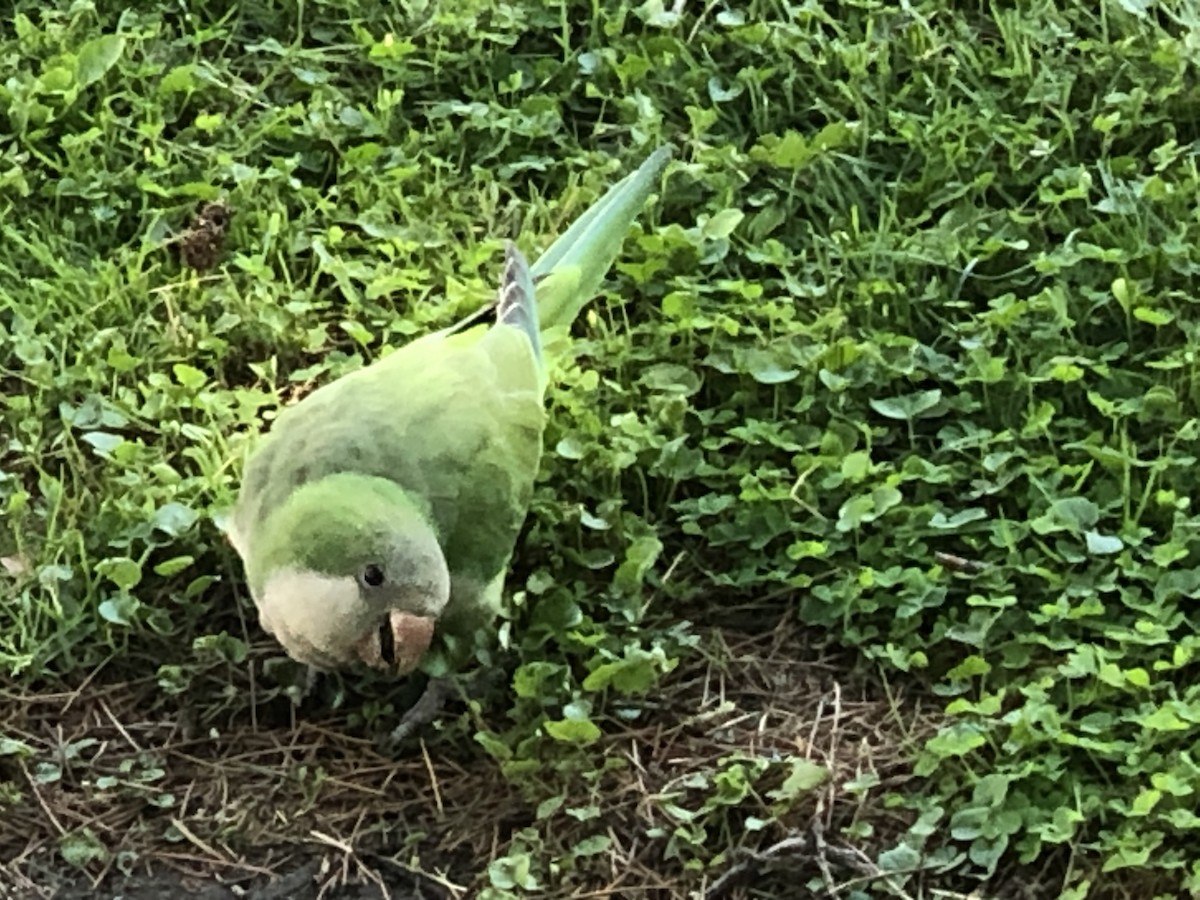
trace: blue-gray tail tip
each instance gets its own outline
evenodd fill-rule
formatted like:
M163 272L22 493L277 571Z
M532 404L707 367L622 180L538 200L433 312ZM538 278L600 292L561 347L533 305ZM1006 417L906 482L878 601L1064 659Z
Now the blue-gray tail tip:
M505 251L505 266L497 303L497 323L520 329L529 338L536 358L541 360L539 321L534 282L528 262L514 242L507 241Z

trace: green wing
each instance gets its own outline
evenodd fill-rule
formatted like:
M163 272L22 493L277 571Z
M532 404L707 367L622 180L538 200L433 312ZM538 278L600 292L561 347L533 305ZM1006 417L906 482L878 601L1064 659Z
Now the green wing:
M504 569L524 519L540 461L544 415L537 364L529 341L517 328L483 326L456 334L436 333L408 344L380 361L326 385L282 413L247 465L234 525L246 535L284 500L297 485L338 472L350 471L390 478L426 505L453 575L486 584Z
M542 450L544 365L539 347L548 332L563 333L596 291L673 151L664 146L611 188L544 252L531 269L515 247L509 248L496 325L439 332L406 345L383 360L329 384L282 413L248 464L233 524L247 550L253 555L253 530L301 484L340 472L357 472L391 479L426 506L451 572L476 595L463 601L492 603L528 508Z

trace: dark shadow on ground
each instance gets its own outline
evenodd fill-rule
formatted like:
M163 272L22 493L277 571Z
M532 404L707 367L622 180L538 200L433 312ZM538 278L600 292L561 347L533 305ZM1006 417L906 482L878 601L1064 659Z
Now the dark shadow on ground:
M452 896L448 891L405 873L381 871L376 873L382 884L366 878L362 883L330 884L328 859L316 858L299 863L288 875L223 884L213 879L200 879L169 870L140 875L111 877L97 890L86 876L65 877L60 873L44 872L38 890L11 888L15 892L3 896L15 900L49 895L54 900L171 900L178 897L193 900L444 900Z
M877 887L888 879L873 862L909 825L912 817L884 801L908 784L910 748L933 732L937 708L917 695L885 690L855 670L854 657L828 654L816 636L788 623L751 634L731 624L701 628L702 644L649 696L614 704L603 737L586 752L607 764L596 778L568 780L561 812L542 817L473 739L469 723L385 755L370 736L357 699L338 710L300 711L233 710L222 722L165 706L153 680L131 683L93 681L70 693L0 691L6 710L4 733L27 749L0 757L0 787L20 801L0 814L0 897L39 900L198 898L202 900L464 900L489 884L489 868L533 829L552 857L599 833L610 839L606 852L576 859L566 876L567 893L543 896L666 898L693 896L723 900L826 895L852 884ZM765 797L778 787L784 771L737 803L711 814L702 810L715 776L732 760L809 760L829 770L831 778L779 815ZM682 807L700 811L707 833L702 854L724 853L708 867L687 864L700 850L679 851L672 837L685 822L671 817ZM76 869L63 860L63 836L87 833L98 854ZM590 803L599 811L588 820L565 814ZM251 665L276 650L266 646L252 651ZM1050 877L1041 891L1023 896L1056 896ZM490 727L504 729L502 699ZM864 780L876 786L865 791L844 786ZM931 877L938 887L972 889ZM619 716L621 706L638 708L632 717ZM228 692L253 691L243 682Z

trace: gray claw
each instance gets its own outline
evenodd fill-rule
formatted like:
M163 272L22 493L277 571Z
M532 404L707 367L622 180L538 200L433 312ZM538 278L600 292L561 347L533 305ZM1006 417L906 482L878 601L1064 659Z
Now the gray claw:
M412 707L405 713L397 727L390 734L388 743L395 746L437 718L448 699L456 693L456 683L450 678L432 678L428 683L422 695Z

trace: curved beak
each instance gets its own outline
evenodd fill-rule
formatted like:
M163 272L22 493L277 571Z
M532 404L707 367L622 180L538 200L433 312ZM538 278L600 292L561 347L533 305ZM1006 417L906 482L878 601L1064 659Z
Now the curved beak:
M387 627L391 630L395 667L400 674L407 674L416 668L429 649L437 620L431 617L424 617L393 610L388 617Z
M430 647L436 623L434 617L424 617L393 609L377 629L366 636L357 648L360 659L369 666L379 669L392 669L399 674L408 674L416 668Z

